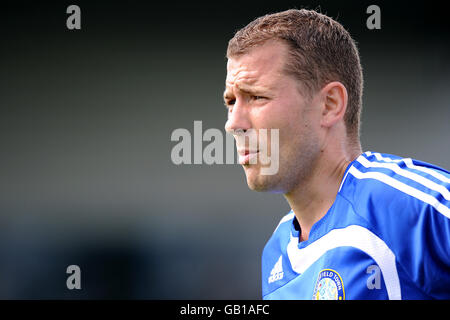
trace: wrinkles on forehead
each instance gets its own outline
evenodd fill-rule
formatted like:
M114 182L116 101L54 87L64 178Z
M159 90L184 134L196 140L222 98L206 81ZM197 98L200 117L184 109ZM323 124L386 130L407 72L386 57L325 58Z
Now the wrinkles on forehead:
M226 86L233 87L238 90L244 92L251 92L255 90L261 90L268 89L268 86L264 84L265 82L260 79L257 72L246 72L244 71L233 76L227 77Z
M271 91L282 85L284 75L284 66L286 54L286 46L276 41L270 41L262 45L254 48L247 53L236 57L230 57L227 63L226 90L226 95L231 95L238 92L248 93L263 92Z
M233 69L229 69L226 79L226 83L231 86L236 84L239 85L240 83L244 83L253 84L257 81L259 76L259 72L257 71L251 71L245 66L241 66L241 67Z
M236 68L231 67L228 72L226 80L226 86L228 90L236 90L240 91L244 93L254 93L267 91L274 88L276 81L277 75L270 72L265 73L264 70L259 69L251 69L245 65L242 65Z

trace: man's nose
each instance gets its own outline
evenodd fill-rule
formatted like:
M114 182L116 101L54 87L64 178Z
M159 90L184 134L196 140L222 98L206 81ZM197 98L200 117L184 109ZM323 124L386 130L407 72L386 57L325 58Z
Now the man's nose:
M232 111L228 113L228 119L225 125L225 129L227 133L233 134L239 132L245 132L252 127L251 126L248 111L244 106L236 101L235 105L232 107Z

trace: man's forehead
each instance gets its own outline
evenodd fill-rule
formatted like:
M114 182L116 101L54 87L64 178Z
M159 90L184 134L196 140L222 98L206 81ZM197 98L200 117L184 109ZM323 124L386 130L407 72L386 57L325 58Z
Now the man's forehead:
M267 82L272 78L280 75L284 65L284 46L278 42L272 42L267 44L256 47L247 53L236 57L229 58L227 64L227 71L226 84L231 86L238 83L251 85L262 81Z
M255 92L257 91L273 89L279 81L279 76L275 73L262 72L253 70L248 70L245 68L241 68L239 69L233 70L227 74L225 86L225 93L228 93L228 91L233 91L233 88L242 92Z
M228 58L227 67L228 74L235 75L242 72L249 73L268 72L270 70L275 69L283 63L281 52L271 52L260 50L255 50L248 54L244 54L240 56L236 57L231 57L229 60Z
M251 72L243 71L234 75L227 76L225 92L223 93L226 95L235 89L247 93L270 89L274 84L272 83L276 82L276 78L274 77L256 72Z
M256 83L263 73L260 70L256 69L252 69L245 65L241 65L239 66L230 68L227 73L226 81L227 85L232 85L245 83L250 84L252 84Z

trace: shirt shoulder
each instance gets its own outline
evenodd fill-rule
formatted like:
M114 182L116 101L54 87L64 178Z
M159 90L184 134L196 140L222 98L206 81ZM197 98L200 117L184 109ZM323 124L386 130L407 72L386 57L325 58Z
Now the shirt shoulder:
M412 216L420 214L429 209L446 218L450 218L450 173L444 169L428 163L408 158L402 158L397 156L371 152L365 152L354 161L347 170L340 189L339 193L352 203L356 212L365 218L370 219L372 213L378 213L384 216L395 214L399 211L408 211Z
M386 243L395 255L400 274L411 280L411 283L429 296L435 298L447 298L449 293L444 287L450 285L450 275L441 277L439 281L433 278L435 274L446 274L445 270L450 266L450 202L450 174L447 170L431 164L413 159L372 152L366 152L357 158L348 168L342 183L339 194L349 202L356 214L366 221L371 230Z

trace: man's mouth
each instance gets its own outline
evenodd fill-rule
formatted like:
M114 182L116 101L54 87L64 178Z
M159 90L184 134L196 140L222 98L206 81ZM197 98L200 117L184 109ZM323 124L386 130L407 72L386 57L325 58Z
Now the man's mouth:
M257 163L257 159L254 158L257 157L259 150L238 150L239 158L239 164L244 165L252 164L256 164Z

